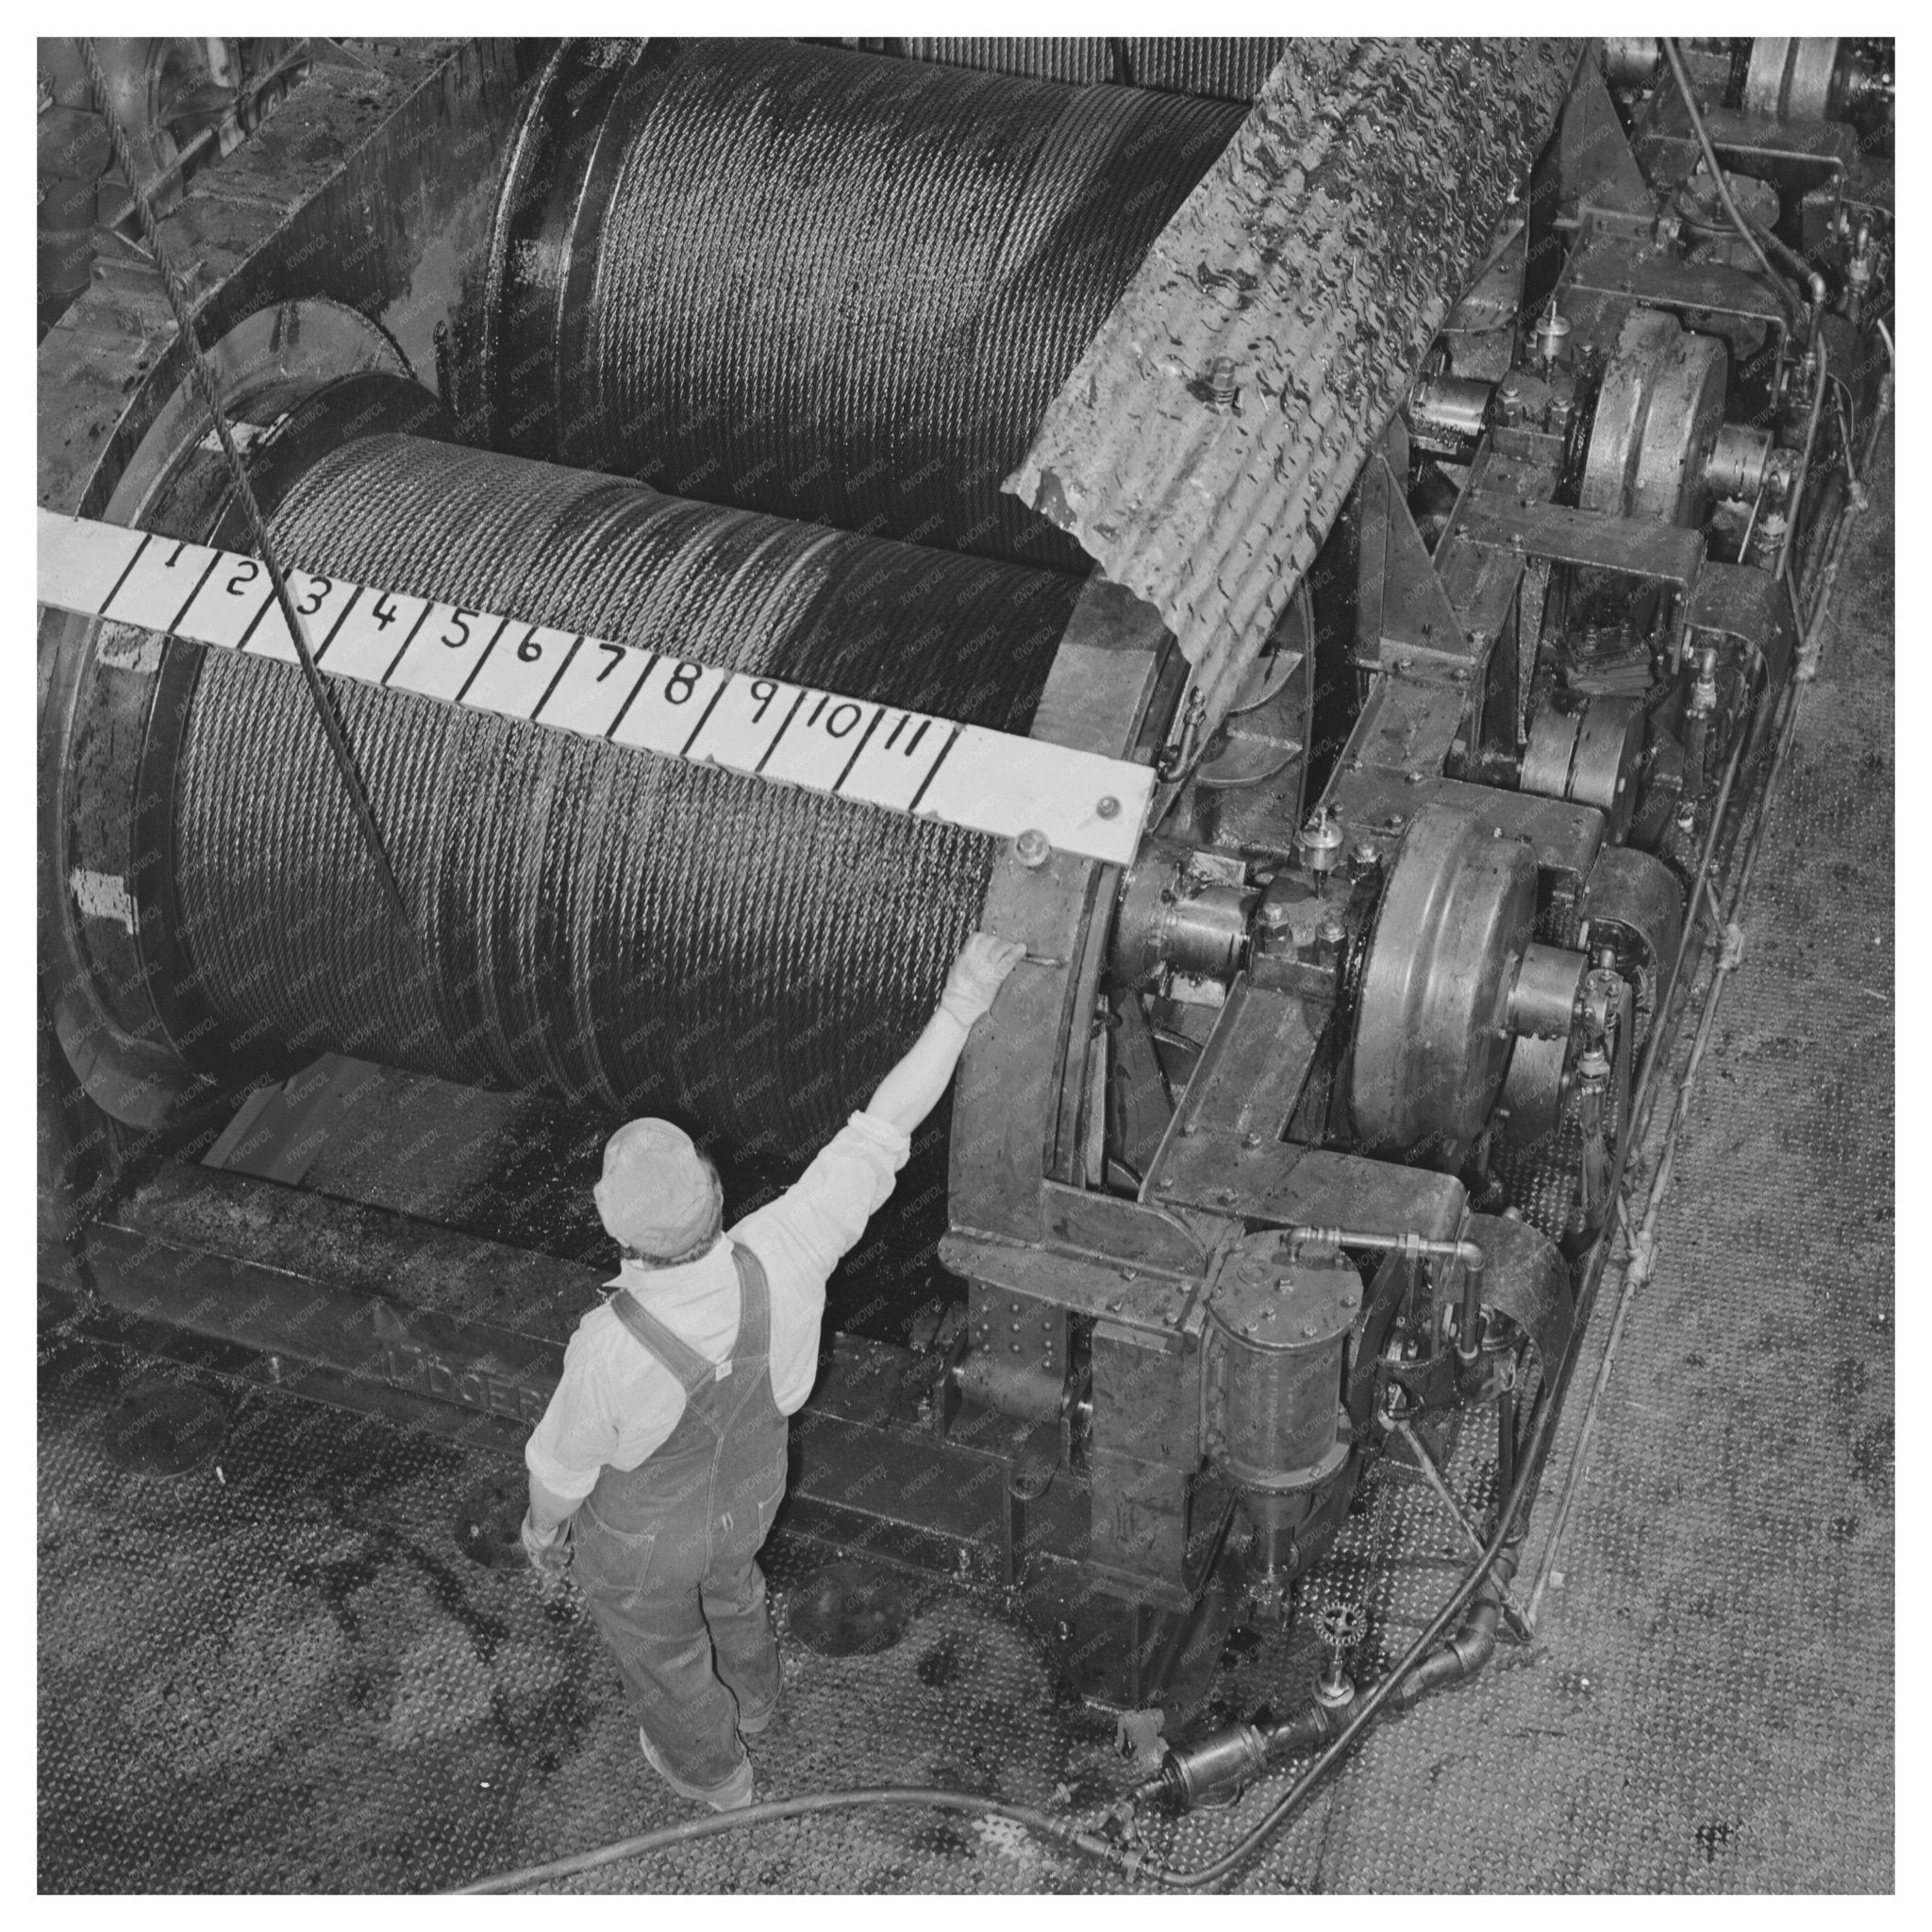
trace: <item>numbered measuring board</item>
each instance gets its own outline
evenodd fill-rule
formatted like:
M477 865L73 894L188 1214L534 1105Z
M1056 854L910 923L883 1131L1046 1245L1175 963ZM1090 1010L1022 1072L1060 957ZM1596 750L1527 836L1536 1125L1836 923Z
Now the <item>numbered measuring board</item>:
M552 627L294 570L288 585L314 659L325 674L402 690L663 756L707 763L1002 837L1037 829L1055 848L1122 865L1134 858L1154 782L1152 768ZM295 662L298 656L258 559L42 509L38 512L38 602L57 608L145 627L193 642Z

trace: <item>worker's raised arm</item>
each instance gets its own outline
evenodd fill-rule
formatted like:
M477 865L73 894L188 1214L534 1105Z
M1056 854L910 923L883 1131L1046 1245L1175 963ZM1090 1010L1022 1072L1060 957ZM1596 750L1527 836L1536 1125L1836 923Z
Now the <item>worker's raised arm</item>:
M863 1112L856 1113L785 1195L749 1215L730 1231L760 1256L781 1295L796 1284L811 1283L814 1319L822 1303L824 1281L860 1237L871 1215L885 1201L908 1153L909 1137L934 1107L952 1074L973 1024L989 1009L1001 984L1024 952L1020 943L975 933L951 967L939 1008L911 1048L883 1079ZM795 1365L774 1366L774 1390L782 1409L789 1413L808 1392L817 1358L814 1346Z
M969 938L949 972L937 1011L910 1049L882 1080L866 1110L909 1135L933 1108L954 1072L973 1024L990 1009L998 990L1024 954L1024 943L977 931Z

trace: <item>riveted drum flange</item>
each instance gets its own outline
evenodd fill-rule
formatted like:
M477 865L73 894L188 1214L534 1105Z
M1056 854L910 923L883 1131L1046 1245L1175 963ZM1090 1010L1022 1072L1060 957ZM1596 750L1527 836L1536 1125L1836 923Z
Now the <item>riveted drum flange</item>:
M200 1037L201 1001L174 943L179 922L172 897L175 755L202 659L200 649L125 625L48 613L42 620L44 708L43 903L58 971L54 998L56 1032L89 1096L117 1120L142 1128L159 1125L209 1085L183 1060L180 1046ZM219 396L248 458L265 511L272 510L279 482L329 442L375 429L408 427L418 434L447 433L435 396L416 383L391 338L354 310L323 299L266 308L239 323L208 354ZM176 540L247 546L227 471L208 430L205 404L184 379L129 459L101 515Z
M1452 1162L1482 1128L1499 1091L1512 1045L1507 1012L1519 963L1532 936L1536 908L1536 863L1527 841L1487 836L1472 813L1441 805L1416 816L1397 851L1362 970L1354 1032L1349 1098L1357 1134L1370 1151L1415 1156L1426 1151Z

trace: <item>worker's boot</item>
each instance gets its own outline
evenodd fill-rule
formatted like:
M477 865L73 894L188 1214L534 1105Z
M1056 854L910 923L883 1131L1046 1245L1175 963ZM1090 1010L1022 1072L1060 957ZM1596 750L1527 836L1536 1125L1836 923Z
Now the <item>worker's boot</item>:
M758 1736L768 1730L778 1715L782 1701L783 1682L782 1653L778 1660L778 1686L769 1703L754 1710L741 1706L738 1723L740 1737L748 1738Z
M748 1757L741 1755L736 1769L723 1784L706 1788L691 1785L671 1773L661 1760L646 1732L641 1726L638 1734L643 1755L654 1770L677 1793L692 1801L705 1804L721 1812L745 1808L751 1804L753 1793L753 1770Z

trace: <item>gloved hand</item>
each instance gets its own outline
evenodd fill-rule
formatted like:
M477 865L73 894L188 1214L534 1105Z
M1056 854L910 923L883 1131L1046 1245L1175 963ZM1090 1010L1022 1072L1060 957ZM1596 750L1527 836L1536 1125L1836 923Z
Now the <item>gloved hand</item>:
M570 1524L568 1520L546 1529L540 1529L526 1511L520 1529L520 1539L525 1551L540 1579L561 1578L572 1561L573 1551L570 1540Z
M989 1010L1000 988L1026 952L1024 942L976 931L969 937L950 969L940 1005L968 1028Z

